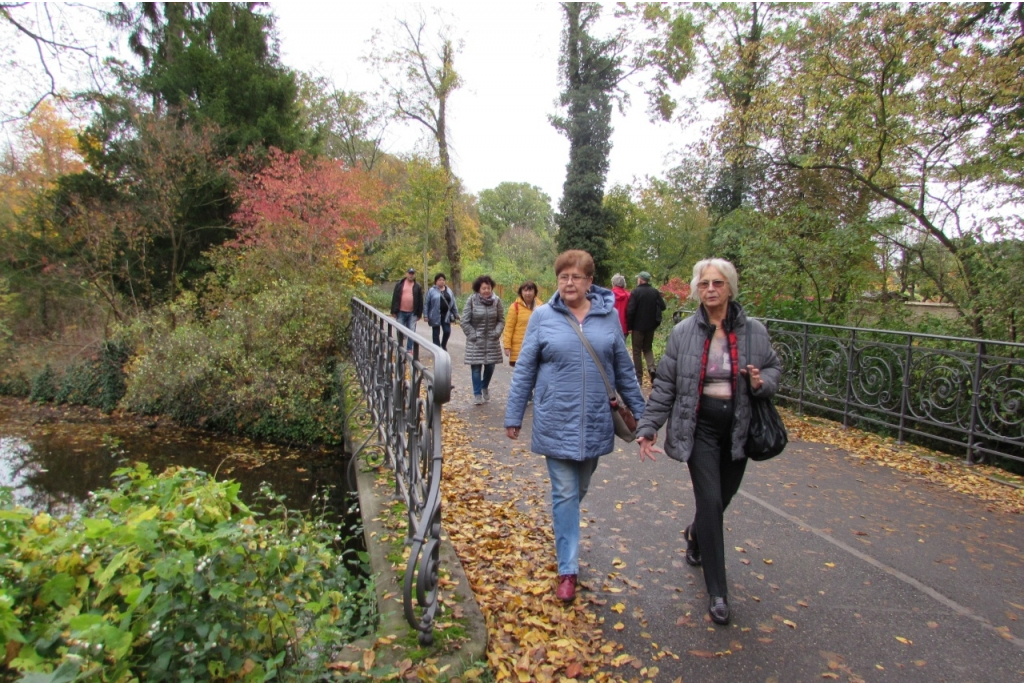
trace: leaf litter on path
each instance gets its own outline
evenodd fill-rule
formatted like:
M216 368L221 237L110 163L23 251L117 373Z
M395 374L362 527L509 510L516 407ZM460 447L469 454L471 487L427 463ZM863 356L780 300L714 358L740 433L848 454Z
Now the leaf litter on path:
M511 478L510 469L473 447L470 427L455 415L443 416L444 459L442 485L442 523L461 561L484 616L488 632L487 661L497 682L523 681L554 682L569 680L613 681L620 677L610 670L639 663L634 656L622 653L622 645L606 637L597 613L592 610L586 586L579 586L575 603L565 605L555 599L557 567L549 513L541 492L530 494L528 489L542 487L543 483L523 481L514 501L508 490L495 487L499 479ZM486 466L491 476L480 476L480 465ZM531 509L519 505L529 501Z
M954 457L910 444L899 445L893 438L881 436L854 428L844 428L840 423L817 417L801 416L781 406L779 410L791 439L830 445L844 450L856 457L886 466L983 501L989 508L1007 513L1024 514L1024 479L997 468L985 465L967 465Z

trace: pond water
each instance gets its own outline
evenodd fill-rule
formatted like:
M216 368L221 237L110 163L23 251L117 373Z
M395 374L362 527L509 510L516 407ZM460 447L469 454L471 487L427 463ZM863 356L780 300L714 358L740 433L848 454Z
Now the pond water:
M344 474L346 462L341 449L317 448L296 449L184 428L169 422L131 416L108 416L88 408L40 406L19 400L0 398L0 486L11 487L17 504L56 516L73 514L91 491L111 486L111 473L124 463L146 462L155 474L170 466L196 467L221 479L233 479L241 483L241 498L252 504L262 482L269 482L276 493L286 496L286 503L291 509L309 510L318 494L330 488L329 507L341 519L349 509Z

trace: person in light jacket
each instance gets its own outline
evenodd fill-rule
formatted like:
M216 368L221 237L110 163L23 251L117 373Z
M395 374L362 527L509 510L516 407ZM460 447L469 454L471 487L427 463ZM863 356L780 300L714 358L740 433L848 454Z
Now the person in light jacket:
M509 357L509 365L514 368L525 335L526 329L530 318L536 305L537 285L532 281L526 281L518 288L518 298L509 308L506 314L506 322L503 339L505 355Z
M463 309L461 325L466 335L466 347L464 363L471 365L474 401L478 405L489 401L489 385L496 364L503 363L503 354L501 337L505 323L503 306L500 298L493 291L495 283L489 275L481 275L471 284L474 294L469 297Z
M709 258L694 265L690 296L698 296L701 304L696 313L673 327L648 400L648 407L637 428L641 461L664 451L655 446L658 430L665 424L665 452L673 459L687 463L697 506L693 522L683 531L687 543L685 559L692 566L702 565L709 598L709 614L715 623L727 625L731 616L727 600L723 514L740 486L747 461L744 450L751 414L749 391L759 397L772 398L778 387L783 370L763 324L746 316L743 307L734 300L738 292L737 271L729 261Z
M424 312L433 335L433 343L446 351L451 332L451 322L459 319L458 310L454 295L446 285L446 277L444 273L437 273L434 279L434 284L427 293L424 308Z
M600 370L573 327L578 324L598 356L608 377L636 418L644 414L644 400L623 338L611 291L593 285L594 261L586 251L570 250L559 255L555 262L558 290L545 305L538 307L532 314L514 372L504 420L508 438L518 439L529 396L534 395L531 451L545 456L552 489L552 513L558 568L557 599L567 603L574 599L579 569L580 503L586 494L600 457L613 451L615 440L612 410Z

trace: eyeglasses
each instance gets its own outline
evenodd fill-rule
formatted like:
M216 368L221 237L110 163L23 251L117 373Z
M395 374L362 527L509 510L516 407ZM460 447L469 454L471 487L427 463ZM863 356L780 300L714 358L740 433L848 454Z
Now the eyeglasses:
M558 274L558 282L562 284L567 284L570 280L574 283L579 283L585 280L590 277L586 276L577 274L563 274Z
M697 286L700 291L706 291L711 285L717 290L722 289L726 285L726 281L717 279L710 281L706 280L698 282Z

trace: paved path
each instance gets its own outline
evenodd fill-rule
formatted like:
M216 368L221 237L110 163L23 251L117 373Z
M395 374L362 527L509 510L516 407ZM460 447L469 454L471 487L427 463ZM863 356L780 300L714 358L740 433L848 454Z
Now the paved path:
M605 630L648 666L659 666L658 680L715 681L1024 681L1024 519L991 511L975 499L820 444L796 442L774 461L749 466L741 491L726 514L726 551L733 625L723 628L709 622L702 573L684 564L682 530L692 517L693 498L686 467L666 457L640 464L636 446L619 443L614 453L603 458L585 503L581 579L601 605L594 608L605 617ZM473 406L468 366L463 365L464 337L456 330L450 343L456 390L448 409L466 418L475 433L473 443L513 469L525 493L538 487L547 493L547 476L542 457L530 453L529 409L519 443L506 439L503 428L504 403L512 371L506 364L495 370L489 405ZM636 681L640 674L626 666L619 677ZM621 615L610 610L617 602L626 604ZM607 587L623 587L621 594L609 594ZM617 633L610 627L620 621L626 626Z

